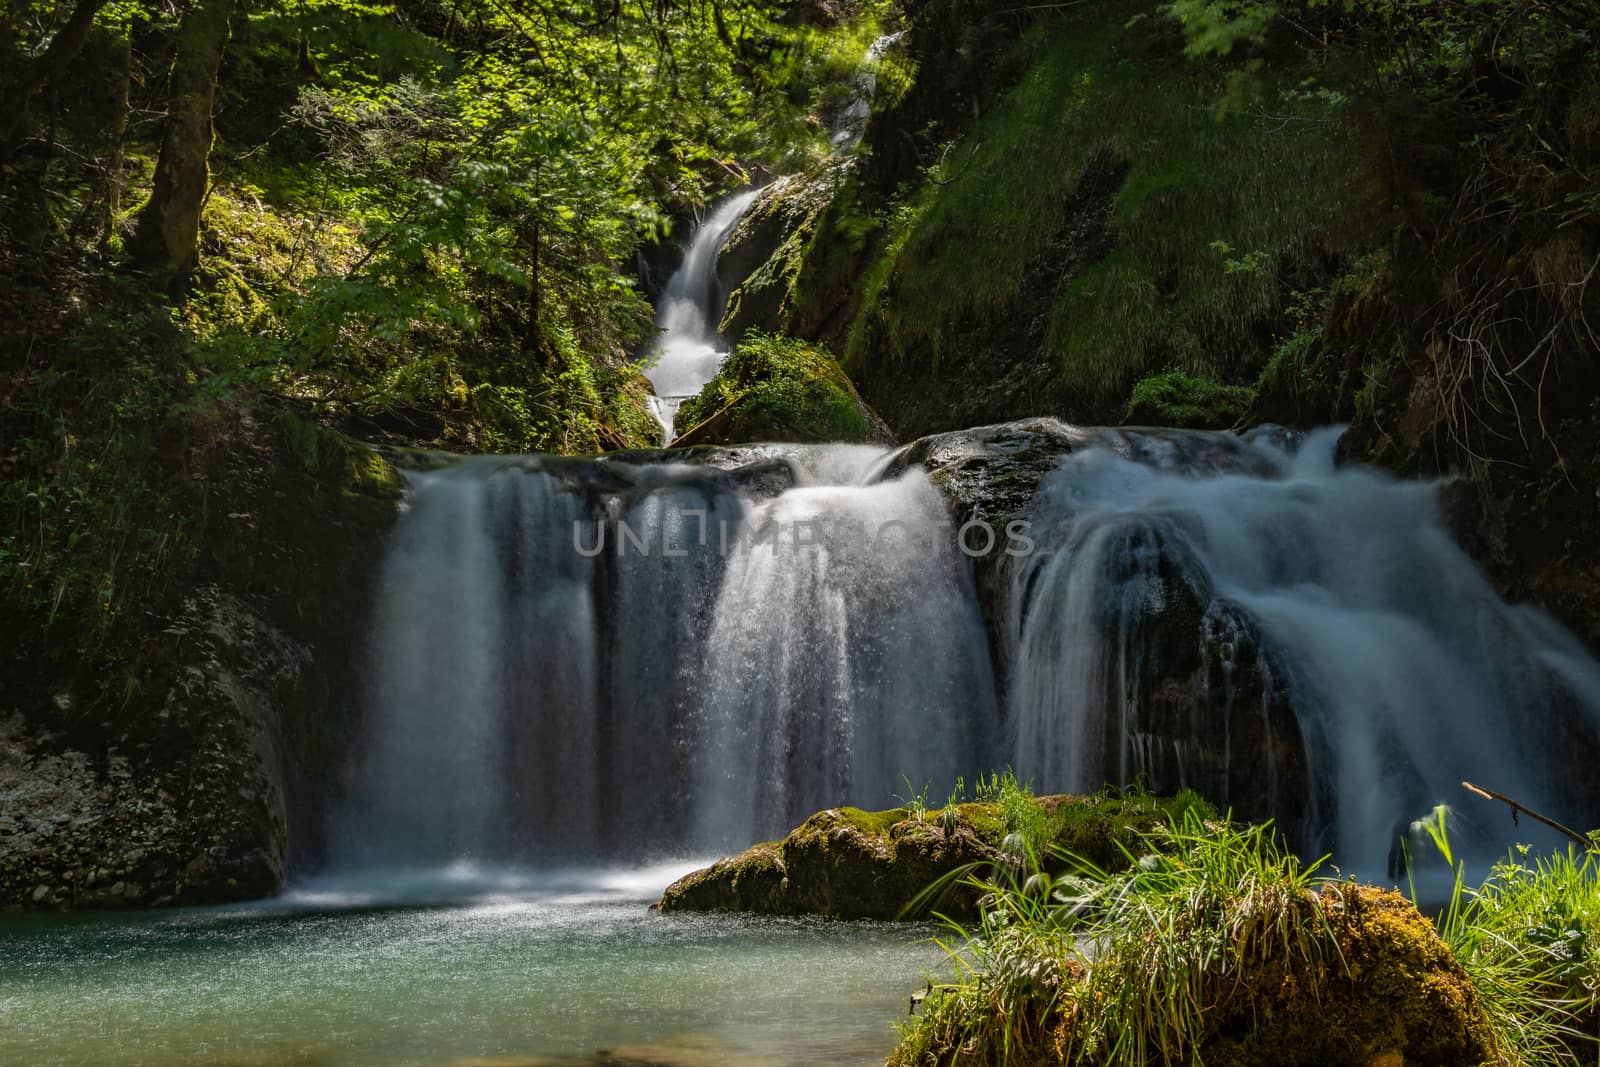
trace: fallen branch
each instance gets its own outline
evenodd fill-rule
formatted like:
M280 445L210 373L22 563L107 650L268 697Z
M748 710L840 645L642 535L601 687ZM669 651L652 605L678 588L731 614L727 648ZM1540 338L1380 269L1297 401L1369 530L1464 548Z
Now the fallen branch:
M1487 799L1499 801L1511 807L1514 825L1517 823L1519 813L1523 813L1570 838L1591 851L1600 850L1592 839L1538 812L1503 794L1480 787L1470 782L1463 781L1462 785L1466 790Z

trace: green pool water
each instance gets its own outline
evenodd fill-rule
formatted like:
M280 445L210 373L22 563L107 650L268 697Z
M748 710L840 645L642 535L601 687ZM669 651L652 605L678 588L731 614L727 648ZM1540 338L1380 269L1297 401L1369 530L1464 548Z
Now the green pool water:
M314 885L273 902L244 906L114 915L0 916L0 1063L6 1067L243 1064L371 1065L523 1064L617 1048L661 1062L688 1064L864 1064L880 1062L894 1043L893 1025L941 957L924 926L655 914L645 908L675 871L641 872L570 872L568 876L462 887L406 885L397 905L381 883L361 889Z

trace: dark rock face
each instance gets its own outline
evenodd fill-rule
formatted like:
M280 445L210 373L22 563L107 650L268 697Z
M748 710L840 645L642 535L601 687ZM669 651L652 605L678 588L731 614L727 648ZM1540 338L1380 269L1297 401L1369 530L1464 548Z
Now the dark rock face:
M169 608L149 609L124 639L148 644L148 665L118 708L79 708L77 693L92 688L65 664L40 665L60 680L44 685L32 678L0 713L0 908L121 907L213 903L269 896L278 890L290 861L316 858L322 848L322 819L338 783L344 754L360 720L362 654L370 590L402 492L396 471L366 447L281 412L241 409L222 436L192 441L176 475L204 485L197 581Z
M164 722L188 724L156 746L112 750L98 767L85 753L60 748L15 717L0 729L0 795L6 796L5 817L0 820L0 904L39 907L125 907L156 904L201 904L266 896L276 891L284 873L287 815L278 754L282 738L275 702L310 660L307 650L267 624L238 599L210 586L196 592L161 637L182 648L185 663L155 714Z
M1065 413L1111 422L1121 414L1114 409L1095 410L1065 392L1060 373L1045 345L1057 293L1110 253L1116 242L1110 223L1111 204L1127 173L1128 162L1104 151L1089 160L1078 183L1065 200L1061 228L1026 268L1010 305L990 322L979 323L949 339L939 359L917 360L918 372L909 379L904 364L891 359L873 359L850 369L863 395L902 438L1026 415Z

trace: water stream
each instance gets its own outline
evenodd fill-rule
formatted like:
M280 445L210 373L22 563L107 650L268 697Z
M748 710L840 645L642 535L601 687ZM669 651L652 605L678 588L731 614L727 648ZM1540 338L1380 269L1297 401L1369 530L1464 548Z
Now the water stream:
M663 428L665 442L670 443L676 435L676 413L683 402L696 394L715 376L728 354L717 329L727 294L718 287L717 261L727 239L762 191L754 189L732 195L720 203L695 229L679 268L672 274L658 301L656 324L661 334L645 372L654 387L651 408Z
M1020 775L1071 792L1142 781L1161 791L1187 786L1251 819L1276 818L1309 856L1330 853L1344 868L1378 880L1398 874L1396 846L1410 823L1441 802L1456 808L1458 847L1486 858L1508 847L1505 812L1470 804L1459 783L1475 779L1552 811L1573 810L1562 783L1582 782L1580 748L1600 733L1600 667L1554 622L1531 607L1506 605L1452 538L1438 515L1437 487L1334 461L1339 430L1323 430L1298 443L1203 434L1121 432L1068 458L1043 487L1034 514L1038 550L1012 572L1010 623L1016 684L1010 700L1013 757ZM1538 827L1524 827L1516 840L1543 840Z

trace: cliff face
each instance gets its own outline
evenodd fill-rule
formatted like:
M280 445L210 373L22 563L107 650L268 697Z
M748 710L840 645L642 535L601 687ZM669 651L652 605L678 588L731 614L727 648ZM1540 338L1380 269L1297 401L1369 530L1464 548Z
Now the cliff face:
M229 425L192 437L173 458L177 478L206 486L195 502L204 522L200 556L181 571L191 584L172 604L154 604L120 630L118 641L141 647L140 667L115 707L100 702L92 663L76 661L68 647L36 659L28 672L9 675L0 733L0 907L117 907L255 899L278 890L291 855L312 856L320 849L320 817L358 717L362 689L358 675L369 591L401 490L397 474L372 451L284 412L240 407Z

